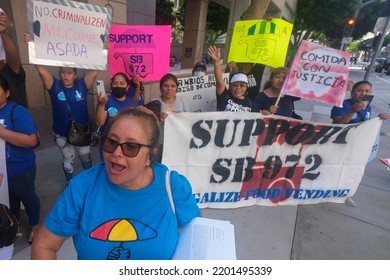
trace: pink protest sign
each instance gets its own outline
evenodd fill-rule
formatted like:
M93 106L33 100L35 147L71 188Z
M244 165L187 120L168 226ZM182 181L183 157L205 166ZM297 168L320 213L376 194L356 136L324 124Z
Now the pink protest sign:
M341 107L344 99L348 81L350 54L342 51L306 41L302 41L298 50L295 56L287 78L282 89L282 93L298 97L320 101Z
M129 76L133 73L138 74L143 81L148 81L159 80L165 74L169 72L170 43L171 31L171 26L137 26L115 25L111 25L108 41L110 45L109 50L108 58L110 77L119 72L127 73Z

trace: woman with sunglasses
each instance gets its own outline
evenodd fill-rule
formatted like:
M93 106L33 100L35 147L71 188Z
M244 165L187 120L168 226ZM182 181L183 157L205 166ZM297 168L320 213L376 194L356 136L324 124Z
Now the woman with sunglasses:
M222 75L221 54L220 49L213 46L208 47L208 53L212 60L214 67L214 73L216 81L217 107L217 111L244 112L249 112L253 111L253 105L251 99L246 96L248 87L248 79L246 75L242 73L236 73L231 77L230 82L229 91L226 87Z
M188 223L201 213L192 194L191 186L185 177L174 171L169 175L175 214L170 203L165 182L168 169L166 166L152 161L158 146L159 136L158 119L152 112L148 112L146 108L140 109L135 108L122 111L111 120L107 136L102 138L102 145L104 152L104 162L96 165L90 169L83 172L69 182L68 186L62 194L38 233L33 243L32 254L32 259L56 259L56 254L67 237L72 236L79 259L170 259L175 249L178 236L178 227Z

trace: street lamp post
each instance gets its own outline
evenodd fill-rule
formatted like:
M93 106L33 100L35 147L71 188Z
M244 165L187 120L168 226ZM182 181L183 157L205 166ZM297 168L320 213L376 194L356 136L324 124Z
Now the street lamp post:
M376 45L374 51L369 67L366 70L365 77L364 75L364 80L369 80L370 75L372 71L373 67L374 64L379 51L381 50L382 46L386 33L386 31L389 26L390 20L390 16L387 16L386 19L384 26L382 30L382 36L380 36L380 40L379 41Z

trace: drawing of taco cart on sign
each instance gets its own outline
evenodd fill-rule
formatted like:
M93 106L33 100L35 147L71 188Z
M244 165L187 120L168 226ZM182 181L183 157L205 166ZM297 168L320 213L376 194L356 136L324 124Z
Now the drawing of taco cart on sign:
M284 66L289 42L293 25L281 19L273 19L269 21L262 20L236 21L234 29L228 59L229 61L259 63L274 67Z
M134 73L140 76L143 81L150 81L159 80L165 73L169 72L170 40L171 30L171 26L138 26L112 25L108 39L110 46L110 51L108 55L109 68L111 77L118 72L122 72L126 73L130 76Z

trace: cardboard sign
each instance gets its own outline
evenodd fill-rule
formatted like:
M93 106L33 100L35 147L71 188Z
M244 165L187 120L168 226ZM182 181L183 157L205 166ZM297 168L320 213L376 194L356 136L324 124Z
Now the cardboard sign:
M156 26L138 26L116 25L112 25L110 31L108 41L110 45L110 49L108 57L110 74L110 78L117 72L127 73L129 77L134 73L138 75L143 81L152 81L159 80L165 74L169 72L170 43L171 31L171 26L166 26L162 25Z
M285 94L303 98L310 99L330 104L341 107L343 102L348 84L350 54L345 52L306 41L302 41L296 54L289 72L281 92Z
M63 66L79 68L105 70L107 67L107 51L105 48L105 44L108 34L111 18L111 11L104 7L65 0L55 0L45 1L29 0L28 5L28 25L31 41L29 44L29 58L31 63L36 64L56 66Z
M273 67L277 67L284 66L293 25L290 23L281 19L272 19L271 21L261 20L236 21L234 28L229 52L228 61L257 63L267 65Z

